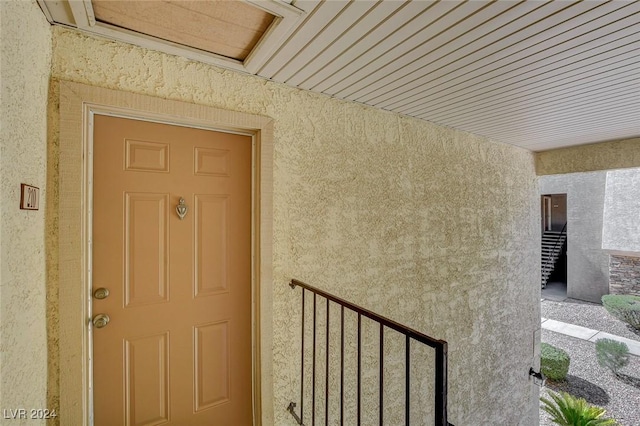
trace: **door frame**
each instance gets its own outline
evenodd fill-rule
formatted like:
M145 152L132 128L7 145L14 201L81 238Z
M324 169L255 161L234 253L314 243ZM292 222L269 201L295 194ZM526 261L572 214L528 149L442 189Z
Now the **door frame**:
M551 195L542 195L542 211L543 231L552 231L552 199Z
M273 120L267 117L125 92L59 81L59 112L51 130L53 141L58 136L58 254L58 327L50 323L49 332L59 337L59 424L93 425L92 390L92 348L90 324L92 300L91 293L92 170L93 118L95 113L197 128L250 135L252 139L252 395L254 425L271 424L273 420L272 365L272 239L273 217L272 209L273 187Z

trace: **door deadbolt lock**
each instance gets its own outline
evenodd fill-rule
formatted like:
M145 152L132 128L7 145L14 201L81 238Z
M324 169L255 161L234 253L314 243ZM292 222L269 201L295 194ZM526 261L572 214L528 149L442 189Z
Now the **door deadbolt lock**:
M110 319L108 315L106 314L98 314L93 318L92 322L95 328L102 328L104 327L109 323Z
M108 297L110 293L108 289L104 288L99 288L94 291L94 297L97 299L104 299Z

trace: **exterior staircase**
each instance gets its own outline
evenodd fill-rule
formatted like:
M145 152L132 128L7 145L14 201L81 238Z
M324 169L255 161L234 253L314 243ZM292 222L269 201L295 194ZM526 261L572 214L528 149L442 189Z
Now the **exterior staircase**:
M542 288L545 288L550 276L553 272L564 245L566 241L566 235L565 228L561 231L544 231L542 237L541 271L541 284Z

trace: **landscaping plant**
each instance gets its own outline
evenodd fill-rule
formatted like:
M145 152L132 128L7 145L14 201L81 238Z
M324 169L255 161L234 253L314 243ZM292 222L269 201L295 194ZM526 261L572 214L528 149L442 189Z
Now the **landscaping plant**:
M598 363L603 367L608 368L617 376L618 374L618 370L627 365L629 361L629 351L628 347L625 343L610 339L600 339L596 341L596 351Z
M561 349L546 343L541 343L541 371L548 379L555 380L564 380L568 372L570 363L570 357L565 351Z
M562 426L608 426L617 425L617 422L613 419L601 417L607 412L604 408L593 406L587 403L585 399L575 397L567 393L563 392L559 394L550 391L550 395L553 401L543 397L541 399L545 411L551 415L551 420L556 424Z
M640 296L626 295L620 295L611 294L602 296L602 303L608 312L617 318L629 324L637 330L640 330Z

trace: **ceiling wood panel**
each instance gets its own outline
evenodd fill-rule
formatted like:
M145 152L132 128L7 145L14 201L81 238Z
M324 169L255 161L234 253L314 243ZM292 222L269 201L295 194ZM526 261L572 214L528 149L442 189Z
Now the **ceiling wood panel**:
M636 95L632 93L619 93L604 95L596 101L587 98L579 99L574 99L566 103L561 106L551 107L542 110L538 110L534 113L524 113L514 114L508 117L497 119L493 122L484 124L477 124L474 126L478 132L485 134L489 133L494 134L508 134L508 132L500 131L501 123L510 122L511 132L521 130L526 128L530 128L532 123L545 123L549 126L556 122L560 122L564 124L564 120L571 119L572 125L582 124L580 120L595 112L603 118L625 112L634 104ZM601 113L602 109L606 109L606 113Z
M419 109L411 109L409 115L433 113L447 107L454 107L465 102L473 102L478 99L496 98L503 93L515 90L523 90L537 83L550 84L559 81L567 82L580 80L586 72L602 72L610 65L614 65L619 61L629 59L632 53L638 49L637 42L634 42L630 45L619 46L614 50L601 49L598 53L588 52L581 58L579 63L568 61L564 64L551 64L547 69L537 68L531 71L523 70L519 75L514 72L508 75L500 75L490 80L476 80L476 85L468 84L464 86L452 86L439 92L434 92L429 98L430 102L421 104Z
M458 127L474 126L476 128L489 122L495 127L510 121L519 114L529 115L533 111L539 111L559 101L567 101L565 105L570 105L569 101L584 99L591 101L595 97L599 98L613 94L618 95L628 94L630 89L634 91L639 90L638 83L640 79L636 71L630 78L622 80L617 83L606 82L593 85L591 89L580 87L584 93L570 89L566 90L561 90L557 93L552 91L543 97L523 97L508 103L503 103L497 108L486 107L474 110L470 113L434 119L439 120L446 120L451 126Z
M465 15L464 19L455 24L456 34L452 35L449 27L445 27L449 23L443 18L440 28L444 27L438 34L412 50L408 51L400 57L378 69L356 86L349 88L346 98L364 100L373 96L369 95L376 90L386 90L389 84L396 86L404 84L397 80L415 71L424 72L425 67L440 56L452 52L470 42L475 38L480 37L492 27L499 25L498 21L519 5L514 2L497 2L478 10L473 14L469 15L462 7L458 10ZM451 19L461 19L452 12ZM433 30L439 30L438 25Z
M477 123L507 118L517 113L534 111L561 103L580 98L592 99L614 91L634 89L639 77L637 69L632 69L622 74L618 79L593 79L589 85L582 81L574 82L572 86L561 84L549 87L545 86L543 90L532 92L516 92L511 96L497 103L491 99L484 103L475 105L467 110L434 118L441 120L446 120L457 125L473 125Z
M350 3L330 22L310 41L300 53L293 58L276 73L271 78L291 84L289 80L291 76L296 74L318 55L329 48L337 42L341 34L347 34L352 27L366 17L367 14L381 2L365 1L356 1ZM360 17L354 22L352 16Z
M267 78L271 78L290 61L298 55L302 53L307 45L317 37L331 22L344 9L350 5L346 2L338 1L333 1L329 2L321 2L308 16L304 22L284 44L274 56L259 70L258 74Z
M529 132L529 137L523 132L518 134L517 138L518 146L529 149L533 151L537 151L562 148L568 146L572 146L609 141L627 139L624 135L628 132L638 131L638 127L629 126L623 127L624 123L604 121L598 124L594 124L585 128L571 129L571 134L564 133L564 130L552 130L545 134L538 135L537 132ZM614 131L603 129L603 126L614 128Z
M438 62L429 65L422 71L408 77L412 79L400 79L391 86L387 90L372 94L380 98L370 100L385 107L395 107L405 105L418 96L412 89L419 87L424 89L440 83L441 79L452 80L484 67L489 67L493 64L506 59L513 60L527 56L527 49L537 45L542 45L556 32L561 31L562 27L548 27L563 19L562 9L573 7L574 13L584 9L597 7L586 2L573 5L559 2L550 2L542 3L526 2L525 5L536 6L534 10L507 24L493 32L479 35L477 39L454 55L447 57L446 62L442 65ZM524 22L539 22L535 24L522 27ZM521 11L520 7L512 12ZM399 89L391 90L399 85ZM410 81L412 86L407 86Z
M592 143L628 139L626 135L633 132L637 132L639 128L633 126L629 126L627 120L624 124L615 122L611 123L607 122L602 123L590 129L576 129L569 133L555 131L550 136L538 137L527 139L522 138L518 140L519 146L535 151L540 151L587 144L590 139ZM536 143L529 143L533 140Z
M508 48L486 57L468 66L458 66L456 70L444 68L439 75L440 79L428 82L420 81L415 82L421 85L419 94L413 93L410 98L404 98L402 105L398 99L393 106L387 106L409 114L415 111L410 108L417 105L424 107L426 101L432 99L426 96L434 92L439 100L448 93L443 89L443 81L447 88L451 87L460 90L464 85L473 86L492 73L502 79L506 78L505 73L518 68L524 68L531 64L538 67L544 64L535 62L551 55L547 52L551 47L560 43L570 42L576 34L567 29L581 24L579 22L567 22L555 31L568 30L567 38L559 41L556 33L544 31L536 35L538 37L519 40L517 44L513 44ZM537 28L529 27L534 31L539 31L542 23ZM560 14L555 17L562 20L566 17ZM432 102L427 102L427 106L433 106ZM568 55L572 55L576 52L571 51ZM554 60L548 59L545 64Z
M564 117L552 116L545 120L539 119L536 120L532 119L526 123L518 127L514 127L508 130L489 132L480 132L478 133L490 137L503 137L526 138L531 139L535 134L535 141L528 143L533 144L543 141L550 137L554 138L566 128L570 128L572 137L577 133L598 131L602 130L602 125L607 124L623 125L628 128L633 128L638 129L637 121L632 119L632 117L637 117L638 109L621 104L619 108L611 108L604 114L598 111L584 112L577 112L573 115L571 123L567 126L566 121L569 117ZM540 127L543 122L544 128Z
M455 2L433 2L414 19L397 23L397 28L387 37L363 41L366 48L364 53L354 61L349 63L338 72L317 86L312 90L334 95L341 88L348 87L366 75L366 68L376 62L389 61L402 54L402 50L407 46L399 47L412 38L417 39L416 33L424 29L431 23L460 6Z
M367 92L362 94L360 98L373 104L386 106L402 102L402 96L411 92L415 88L425 83L419 80L427 75L432 80L438 75L446 75L446 67L453 68L462 64L469 64L475 61L473 54L511 36L513 31L519 27L518 19L533 13L540 13L540 9L548 9L548 3L523 2L525 3L515 3L497 19L490 19L463 35L412 62L402 69L384 77L374 85L367 88Z
M391 50L371 61L362 72L355 75L351 75L329 89L326 92L335 96L351 99L358 99L349 95L375 82L379 74L378 68L383 73L389 69L393 69L402 62L402 58L421 47L428 49L431 45L436 46L446 30L458 24L463 26L471 24L470 19L474 14L490 5L483 2L466 2L462 3L452 2L443 2L435 5L427 15L432 21L420 30L398 44ZM444 9L442 15L439 9Z
M267 36L281 18L277 17L262 37L252 52L250 47L237 55L250 59L225 65L299 88L309 90L438 123L536 151L618 139L640 137L640 0L585 1L487 0L461 1L294 0L291 5L275 0L251 0L258 8L270 5L292 13L287 27L279 30L278 36L267 40ZM177 33L192 31L193 39L179 41L197 48L205 37L210 44L237 38L233 32L205 32L206 25L192 14L171 13ZM92 31L93 17L90 2L73 3L71 10L58 7L63 1L38 0L43 7L51 6L50 20ZM162 7L178 3L154 1L126 2L140 3L146 12L136 20L155 25L162 19ZM208 2L196 2L190 13L203 16ZM99 0L93 2L100 20L102 4L115 2ZM116 34L117 29L110 28L101 35L126 40ZM184 56L199 60L203 57L186 48ZM245 26L245 16L234 15L230 20ZM228 3L250 7L252 2L236 0ZM113 10L114 20L126 12ZM121 25L138 25L138 21ZM174 45L168 52L177 52Z
M340 81L350 71L346 69L351 63L354 68L366 61L365 54L369 54L384 42L391 44L387 38L418 21L424 18L425 13L437 2L431 1L421 1L417 2L399 2L403 7L380 22L379 25L363 39L358 39L356 43L351 44L345 52L338 55L320 66L313 67L317 71L299 87L310 90L323 91L332 85ZM390 49L391 45L385 48Z
M348 30L334 34L335 38L318 52L316 53L303 64L298 66L294 74L289 77L285 78L288 83L302 88L302 84L318 73L319 68L323 70L329 67L336 59L340 57L348 50L357 45L363 45L363 40L368 36L388 18L409 4L395 1L378 1L358 20L351 25Z

